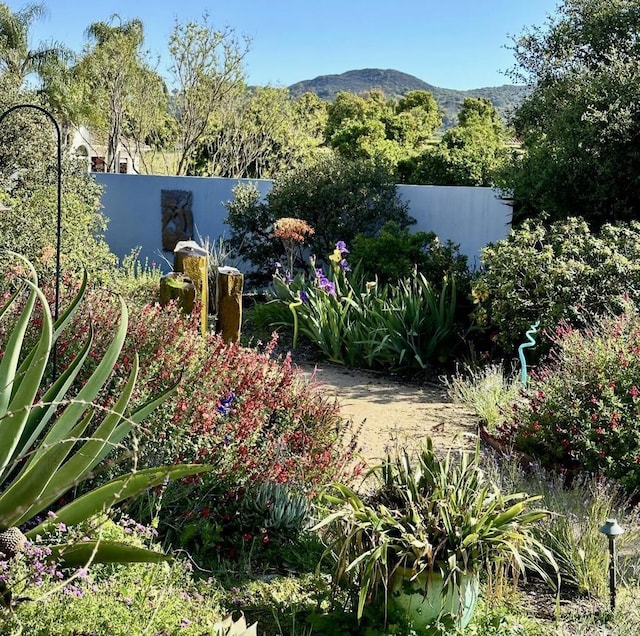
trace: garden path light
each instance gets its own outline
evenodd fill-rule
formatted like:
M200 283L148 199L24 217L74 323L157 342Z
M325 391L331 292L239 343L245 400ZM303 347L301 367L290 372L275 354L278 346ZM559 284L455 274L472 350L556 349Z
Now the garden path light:
M599 530L608 537L609 543L609 552L610 556L609 567L610 599L610 605L612 612L615 608L616 582L616 573L615 569L616 565L615 541L617 537L624 533L624 529L618 524L616 519L611 518L606 520L606 522Z

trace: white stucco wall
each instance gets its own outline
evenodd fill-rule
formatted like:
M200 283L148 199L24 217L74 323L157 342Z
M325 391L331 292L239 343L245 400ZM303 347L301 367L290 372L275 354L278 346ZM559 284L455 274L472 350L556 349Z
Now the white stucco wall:
M193 212L196 241L199 235L214 240L221 236L229 237L229 229L224 222L226 215L225 202L233 199L232 189L238 183L246 180L215 178L104 174L93 174L97 182L105 186L102 200L103 212L109 220L106 239L112 251L121 258L140 246L140 261L147 259L164 267L161 236L161 190L190 190L193 194ZM410 213L418 222L410 227L412 231L434 231L443 241L450 240L460 244L461 253L467 254L471 267L479 265L480 250L483 246L506 236L510 227L511 209L489 188L426 186L414 186L400 185L398 189L400 196L409 203ZM252 180L264 196L271 187L271 180ZM173 261L171 253L164 253L169 260Z
M411 216L418 222L410 227L412 231L433 231L442 240L450 240L460 244L461 252L468 256L470 266L475 269L480 266L480 255L482 247L506 237L510 228L513 209L490 188L452 186L398 185L398 191L401 198L409 203Z

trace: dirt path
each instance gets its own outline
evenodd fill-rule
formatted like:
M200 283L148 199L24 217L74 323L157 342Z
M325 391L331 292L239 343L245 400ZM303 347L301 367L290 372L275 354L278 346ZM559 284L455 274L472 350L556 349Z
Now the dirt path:
M443 389L435 385L416 385L398 382L388 376L360 370L355 370L325 363L315 365L303 363L299 365L306 374L325 386L328 397L337 397L344 417L351 420L356 430L363 423L358 438L362 456L366 461L372 461L383 457L387 449L393 449L396 443L416 448L428 435L432 438L435 448L444 451L450 449L473 448L477 435L477 423L470 411L449 401Z

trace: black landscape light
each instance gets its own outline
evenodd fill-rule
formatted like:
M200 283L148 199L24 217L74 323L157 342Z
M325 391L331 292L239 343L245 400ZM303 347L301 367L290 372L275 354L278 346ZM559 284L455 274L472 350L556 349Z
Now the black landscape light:
M62 149L61 132L59 124L50 112L46 109L38 105L24 103L12 106L0 115L0 124L11 112L22 109L32 109L38 111L46 116L53 124L56 132L57 148L57 222L56 245L56 267L55 286L54 319L57 321L59 314L60 293L61 259L61 238L62 216ZM56 347L54 346L52 359L53 373L53 379L56 379L57 372Z
M609 553L610 557L609 564L610 605L612 612L615 608L616 582L616 559L615 542L618 536L624 533L624 529L618 524L616 519L611 518L606 520L606 522L600 529L601 532L608 537L609 545Z

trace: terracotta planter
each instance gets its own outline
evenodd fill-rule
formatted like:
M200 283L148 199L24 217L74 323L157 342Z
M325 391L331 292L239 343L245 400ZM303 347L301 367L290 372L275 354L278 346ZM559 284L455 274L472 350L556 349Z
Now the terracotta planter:
M465 628L470 622L477 602L479 590L479 578L477 574L463 574L460 590L450 590L444 598L442 594L442 576L438 573L431 573L426 572L411 580L413 572L409 569L399 568L396 572L391 582L390 604L402 613L411 623L413 628L428 630L429 626L439 617L444 622L454 627Z

